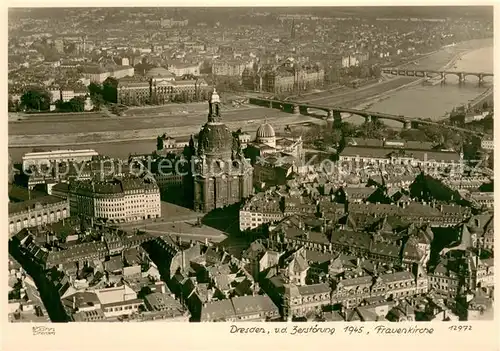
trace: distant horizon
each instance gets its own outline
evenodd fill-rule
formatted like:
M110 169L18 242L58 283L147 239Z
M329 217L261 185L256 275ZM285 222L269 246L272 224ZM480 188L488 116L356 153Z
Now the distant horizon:
M359 6L313 6L306 7L287 7L283 6L263 7L241 6L218 6L208 7L204 6L196 7L168 6L151 6L145 7L123 6L85 7L87 6L69 7L8 7L9 14L17 12L21 13L28 10L31 14L36 13L41 14L46 11L61 10L76 10L80 9L95 10L110 10L115 9L137 11L146 11L152 9L166 9L185 12L210 11L218 12L230 10L236 12L243 11L247 12L250 11L266 12L271 14L284 12L291 13L300 13L325 16L326 17L338 15L359 15L372 17L381 16L409 17L413 16L420 17L474 17L493 16L493 12L494 6L490 5L468 6L459 5L417 6L379 6L375 5ZM336 10L325 13L324 10ZM426 10L431 10L428 14Z

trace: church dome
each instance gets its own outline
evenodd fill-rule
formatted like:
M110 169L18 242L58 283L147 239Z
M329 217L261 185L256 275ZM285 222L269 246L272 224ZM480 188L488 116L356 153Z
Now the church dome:
M275 137L275 132L272 126L268 123L263 123L265 124L260 125L258 129L257 130L256 137L259 138L271 138Z
M232 133L226 125L222 123L212 123L210 122L205 124L199 134L198 141L198 148L201 153L209 156L225 159L231 158L233 138Z

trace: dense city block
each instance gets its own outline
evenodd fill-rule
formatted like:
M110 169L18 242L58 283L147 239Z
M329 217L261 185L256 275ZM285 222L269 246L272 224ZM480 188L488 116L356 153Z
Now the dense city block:
M493 58L492 49L492 9L471 7L465 16L462 8L259 8L136 8L10 9L9 14L8 315L10 322L243 322L247 321L386 322L379 330L389 330L390 322L493 320L494 288ZM405 103L423 105L417 112L399 111ZM424 109L425 104L444 111L440 116ZM433 93L452 97L444 102ZM390 99L399 94L399 106ZM237 323L234 333L245 326Z

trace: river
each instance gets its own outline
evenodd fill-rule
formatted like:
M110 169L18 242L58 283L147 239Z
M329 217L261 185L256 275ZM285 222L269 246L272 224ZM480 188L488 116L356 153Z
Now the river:
M449 75L446 79L446 84L431 86L426 86L419 84L390 93L387 97L375 102L360 106L372 111L412 117L431 118L436 120L442 118L455 107L468 103L493 85L493 77L486 78L483 85L479 86L476 76L468 76L465 83L459 85L457 76ZM476 72L493 72L493 40L483 40L479 47L464 47L470 50L448 70ZM113 157L126 157L131 153L149 153L155 149L156 140L133 140L135 141L109 142L84 146ZM14 161L18 163L24 153L32 151L32 147L10 147L9 151ZM365 121L360 117L352 116L345 119L352 123L361 123ZM401 123L390 121L383 121L393 128L401 128ZM424 62L419 66L414 69L431 67L434 62ZM68 146L64 148L81 148L82 146ZM478 45L474 43L465 43L464 46Z
M493 77L488 77L480 87L478 84L478 79L474 76L467 76L466 80L463 84L459 84L457 75L447 75L445 84L439 84L431 86L421 84L397 91L393 93L388 97L372 104L367 108L368 110L397 115L404 115L410 117L430 118L437 120L442 118L455 107L466 104L474 99L489 88L493 87ZM493 46L489 46L471 51L463 55L464 56L448 69L451 71L478 72L483 72L488 73L493 72ZM389 121L382 121L391 127L400 128L401 124L397 122ZM364 119L354 116L349 118L349 122L358 123ZM418 69L417 65L414 69Z

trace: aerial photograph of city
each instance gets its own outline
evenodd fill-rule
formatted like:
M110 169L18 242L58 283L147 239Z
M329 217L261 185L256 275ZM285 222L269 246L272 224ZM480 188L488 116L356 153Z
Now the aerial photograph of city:
M128 7L8 8L8 240L8 321L14 323L77 322L311 322L325 330L328 322L399 322L492 321L494 316L493 59L493 6L375 7Z

